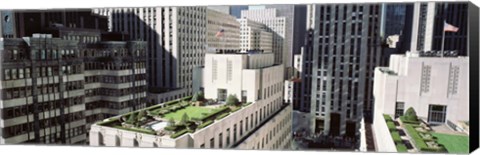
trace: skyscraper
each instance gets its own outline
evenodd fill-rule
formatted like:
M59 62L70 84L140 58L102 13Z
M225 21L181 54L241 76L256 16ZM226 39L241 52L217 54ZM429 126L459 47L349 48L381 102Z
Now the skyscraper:
M317 133L322 133L326 135L355 137L359 137L360 122L364 115L364 109L367 114L373 102L372 92L373 76L374 67L380 64L381 55L380 40L380 22L381 4L339 4L335 5L309 5L307 15L307 26L308 30L306 44L303 58L302 77L302 95L301 102L311 103L310 112L312 116L311 129Z
M0 121L0 143L32 143L81 144L86 142L87 132L89 124L105 118L145 107L146 91L145 59L146 43L141 41L125 41L122 35L105 33L101 30L85 28L100 23L86 20L89 14L74 17L81 20L70 19L68 20L84 22L83 28L76 27L74 22L68 27L56 21L60 19L65 19L67 15L79 14L73 11L43 12L31 12L27 13L21 12L13 12L7 15L18 15L16 19L22 19L11 23L9 21L3 24L15 29L15 34L4 33L4 38L0 39L0 51L2 60L0 61L1 79L0 89L2 96L0 103L2 114ZM33 29L21 23L23 19L40 23L53 23L49 25L39 25ZM61 15L52 19L47 15Z
M117 32L127 32L131 34L129 38L137 40L143 40L148 42L147 66L148 74L149 98L149 102L153 104L184 97L192 94L192 80L193 68L204 64L204 56L207 45L207 7L149 7L147 8L112 8L95 10L97 14L108 16L109 20L110 31Z
M285 40L287 36L287 28L286 17L278 16L276 8L270 8L266 9L242 10L242 18L250 19L251 20L266 25L268 31L273 33L273 41L272 46L273 44L272 50L275 56L275 63L279 64L283 64L285 66L291 66L291 58L294 56L289 57L288 53L291 45L287 44Z
M411 40L410 51L414 51L421 50L419 51L442 50L442 40L444 24L445 22L459 28L458 32L446 32L445 35L444 50L457 50L459 54L464 56L468 55L467 46L468 16L468 3L464 2L416 2L413 6L413 18L411 32Z

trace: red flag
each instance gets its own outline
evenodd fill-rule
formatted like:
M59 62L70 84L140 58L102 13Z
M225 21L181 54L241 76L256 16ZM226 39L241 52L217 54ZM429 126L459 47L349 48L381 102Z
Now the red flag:
M444 22L444 31L447 32L456 32L460 29L459 28L447 23L448 22Z

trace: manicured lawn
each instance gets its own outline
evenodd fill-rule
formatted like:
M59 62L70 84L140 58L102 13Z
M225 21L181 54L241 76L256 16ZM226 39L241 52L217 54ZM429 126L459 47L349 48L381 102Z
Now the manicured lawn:
M181 109L175 112L171 112L165 115L164 118L166 118L168 121L171 117L172 118L176 121L180 121L185 112L186 112L190 119L193 117L200 118L202 115L202 113L209 113L213 110L210 108L206 108L194 106L188 106L188 107Z
M469 153L469 137L467 136L453 135L437 133L432 133L432 135L438 138L438 143L443 144L449 153L459 153L463 154L465 153Z

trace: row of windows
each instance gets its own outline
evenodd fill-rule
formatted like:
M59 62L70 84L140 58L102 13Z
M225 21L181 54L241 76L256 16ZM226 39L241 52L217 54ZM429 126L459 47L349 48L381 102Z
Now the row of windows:
M4 100L8 100L12 99L21 98L32 95L32 86L29 86L25 87L19 87L3 89L2 92L3 96L2 99ZM37 88L35 94L43 94L56 93L60 92L59 88L60 84L56 83L52 84L45 84L36 86ZM69 91L83 89L84 87L84 82L81 80L77 81L65 82L65 91Z
M282 119L280 123L279 123L271 130L265 135L262 138L260 144L260 140L257 142L256 149L265 149L265 146L269 144L269 141L272 142L272 138L274 141L273 144L271 148L272 149L276 149L280 148L280 144L288 139L291 133L291 114L288 114L287 116ZM275 137L277 133L280 134L281 132L281 134L276 140L272 137ZM286 145L281 148L284 148L288 146L289 146L287 142ZM253 146L252 149L255 149L255 146ZM281 131L282 129L283 131L283 132Z
M147 99L143 98L135 98L137 99L132 99L127 101L119 102L103 101L103 100L86 103L85 104L87 110L90 110L102 108L120 110L132 107L132 105L134 106L138 106L142 104L140 103L145 103Z
M34 120L31 120L32 122L6 127L2 129L3 131L3 138L8 138L24 134L35 131L34 124L37 123L32 121ZM62 117L60 116L55 116L57 117L52 117L47 119L43 119L38 121L40 130L41 129L43 129L52 127L56 127L57 125L61 125L61 121ZM69 123L83 119L84 117L83 111L72 113L66 114L64 115L64 119L65 123Z
M12 50L4 50L4 55L3 59L5 62L16 61L23 61L28 60L31 58L38 60L56 60L60 58L67 59L72 58L76 58L80 57L79 51L78 50L68 49L67 50L63 49L59 50L55 49L50 49L34 50L28 51L21 49L14 49ZM30 54L33 54L33 57L30 56Z
M136 62L134 65L132 63L122 62L124 63L120 63L108 62L110 63L104 62L87 62L89 63L85 63L85 70L128 70L132 69L133 66L137 69L142 69L146 68L146 66L145 62Z
M100 88L98 88L85 90L85 93L86 97L99 96L106 96L119 97L127 95L131 95L133 94L145 92L147 87L145 86L136 86L138 87L133 87L121 89Z
M105 83L110 83L114 84L127 83L134 81L146 80L146 74L135 74L135 77L133 81L132 79L134 78L130 75L122 76L110 76L106 75L100 76L89 76L85 77L85 83L94 83L98 82Z
M26 78L31 78L33 75L32 71L31 73L31 68L14 68L10 69L4 69L3 80L7 81L10 80L14 80ZM51 67L36 67L34 72L37 78L38 77L46 77L55 76L59 75L59 71L60 71L58 66L53 66ZM64 75L68 75L77 74L83 73L83 66L80 64L76 65L72 65L62 66L61 68Z
M47 111L51 111L51 110L60 108L63 105L65 107L83 104L84 98L82 97L72 97L74 98L60 99L56 99L53 101L44 102L40 101L39 102L34 104L24 105L14 107L4 108L2 110L2 119L9 119L24 116L29 114L33 114L36 106L39 112L39 113Z

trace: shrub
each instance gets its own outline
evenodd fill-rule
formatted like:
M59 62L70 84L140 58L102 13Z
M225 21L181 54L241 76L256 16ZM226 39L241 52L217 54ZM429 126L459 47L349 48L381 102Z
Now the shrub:
M209 120L203 123L196 128L201 129L213 123L213 120Z
M406 129L408 134L410 135L414 142L418 149L419 148L426 148L428 147L425 142L420 136L413 126L409 124L407 124L405 125L405 129Z
M384 114L385 121L388 122L393 122L393 119L388 115Z
M396 131L396 127L394 123L392 122L387 122L387 126L390 131Z
M229 105L237 105L239 102L238 97L237 99L236 95L229 95L226 100L226 104Z
M398 144L396 145L397 151L398 152L407 152L407 147L403 144Z
M175 120L172 118L170 118L167 124L167 126L171 126L169 127L175 126Z
M198 93L195 93L192 98L191 100L192 102L196 102L199 101L198 97L199 99Z
M218 120L219 120L229 115L229 113L224 113L220 115L215 119Z
M406 118L406 116L400 116L400 119L403 123L408 124L419 124L419 121L411 121Z
M186 122L190 120L187 114L188 113L184 113L179 123L181 125L185 125L188 123Z
M404 115L406 120L409 121L418 121L418 120L415 110L411 107L409 108L408 108Z
M129 117L125 123L132 124L133 125L136 121L136 113L131 113L129 116Z
M224 107L216 109L215 108L214 112L208 114L203 116L200 118L199 119L203 122L207 121L205 120L214 119L212 118L222 113L227 112L228 112L229 108L230 107Z
M177 132L171 135L170 137L174 139L188 132L190 130L186 129L184 129L182 130Z
M200 101L204 100L204 95L202 91L200 91L197 93L198 97L197 99Z
M394 142L401 143L402 141L402 140L398 132L396 131L392 132L391 131L391 135Z

